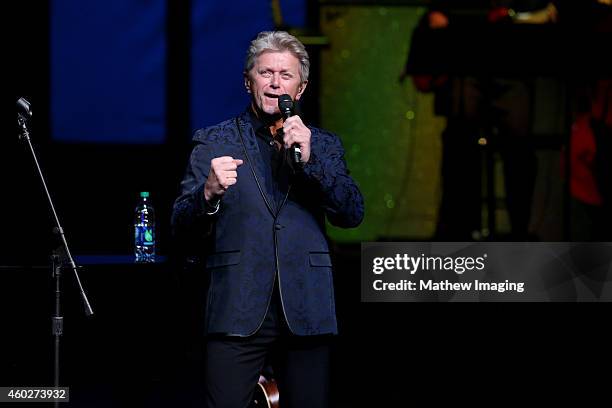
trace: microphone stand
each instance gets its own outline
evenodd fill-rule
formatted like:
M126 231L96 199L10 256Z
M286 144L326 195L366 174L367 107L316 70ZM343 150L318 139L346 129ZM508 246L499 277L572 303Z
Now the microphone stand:
M28 109L25 115L19 111L18 116L18 122L20 130L19 138L26 141L29 147L47 198L55 222L54 233L60 236L61 242L60 249L53 252L52 259L52 263L53 277L55 281L54 296L55 294L55 309L52 318L52 333L54 337L54 387L59 387L59 371L60 340L63 330L63 316L61 316L61 289L60 284L61 270L64 266L66 259L72 271L77 282L87 317L94 314L84 290L79 277L76 264L71 254L62 228L50 195L34 149L32 145L27 122L31 114ZM59 401L55 400L54 406L59 406Z

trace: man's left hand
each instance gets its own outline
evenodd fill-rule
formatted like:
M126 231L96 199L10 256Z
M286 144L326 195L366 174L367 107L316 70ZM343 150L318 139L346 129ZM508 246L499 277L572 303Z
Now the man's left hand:
M305 163L309 161L310 155L310 145L311 133L310 129L306 127L299 116L292 116L285 120L283 125L284 139L283 137L285 148L289 148L294 144L298 144L301 151L301 162Z

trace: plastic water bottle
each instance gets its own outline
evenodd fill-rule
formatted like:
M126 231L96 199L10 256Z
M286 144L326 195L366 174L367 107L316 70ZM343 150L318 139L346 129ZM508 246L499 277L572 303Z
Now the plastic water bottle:
M144 263L155 262L155 212L149 200L149 192L140 192L140 200L135 212L135 220L134 224L135 234L135 262Z

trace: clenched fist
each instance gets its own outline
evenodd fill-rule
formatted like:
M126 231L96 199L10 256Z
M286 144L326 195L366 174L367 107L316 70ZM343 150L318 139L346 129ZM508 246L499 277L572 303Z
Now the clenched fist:
M237 167L243 164L243 160L233 158L229 156L223 156L212 159L210 171L205 185L204 192L205 198L207 202L211 202L214 199L222 196L229 187L237 182Z

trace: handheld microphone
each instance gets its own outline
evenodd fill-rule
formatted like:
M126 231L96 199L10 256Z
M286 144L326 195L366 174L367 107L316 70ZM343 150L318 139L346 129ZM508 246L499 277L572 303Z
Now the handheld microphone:
M25 98L21 97L17 100L17 106L19 113L29 119L30 118L32 117L32 112L30 106L30 104Z
M285 120L294 115L294 103L290 95L286 94L278 96L278 105L279 109ZM291 155L294 163L301 163L301 151L299 146L296 142L291 148Z

